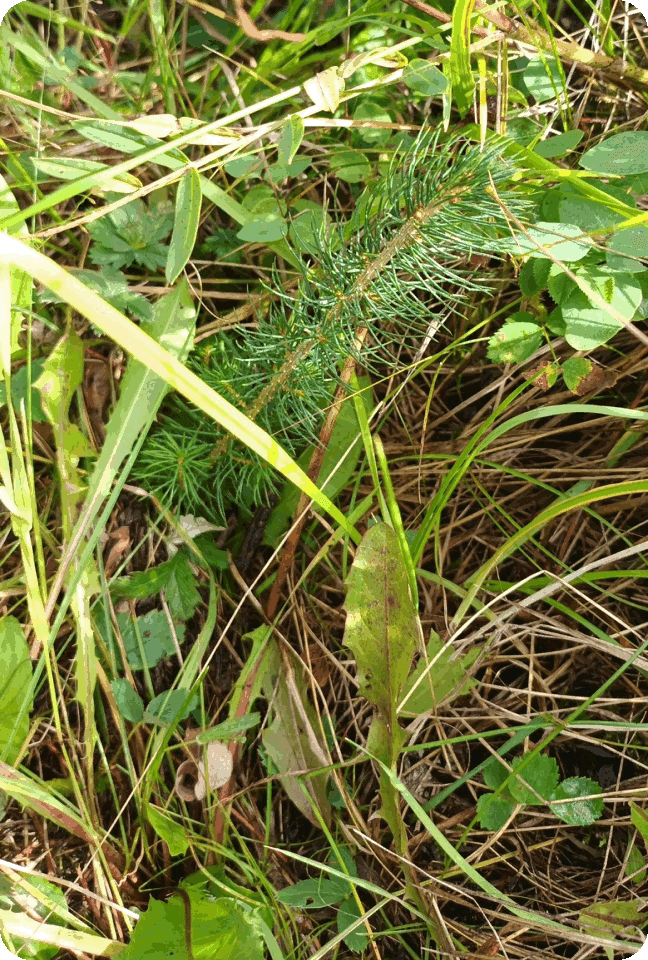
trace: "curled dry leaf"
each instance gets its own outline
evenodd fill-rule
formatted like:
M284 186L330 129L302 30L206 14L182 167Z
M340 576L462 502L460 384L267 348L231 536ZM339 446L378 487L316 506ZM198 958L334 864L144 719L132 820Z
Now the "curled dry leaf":
M193 759L186 760L178 767L175 784L175 790L178 796L187 802L204 799L207 793L207 781L211 792L215 792L226 784L230 779L233 768L233 758L226 744L215 741L208 744L204 751L203 759L197 762Z
M233 758L226 744L216 741L208 744L205 751L206 764L201 761L198 765L199 775L195 790L196 799L203 800L207 791L207 781L212 792L221 788L229 781L233 768Z

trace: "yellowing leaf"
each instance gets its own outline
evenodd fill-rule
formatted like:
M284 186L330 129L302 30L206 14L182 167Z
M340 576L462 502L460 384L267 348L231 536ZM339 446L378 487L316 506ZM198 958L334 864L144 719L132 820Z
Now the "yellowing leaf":
M180 134L182 129L177 118L169 114L159 114L155 115L145 115L138 118L125 124L125 126L129 127L140 133L160 139L162 139L173 134Z
M324 110L334 113L338 108L340 101L340 96L345 87L345 81L335 66L317 74L305 82L303 86L305 91L314 104Z

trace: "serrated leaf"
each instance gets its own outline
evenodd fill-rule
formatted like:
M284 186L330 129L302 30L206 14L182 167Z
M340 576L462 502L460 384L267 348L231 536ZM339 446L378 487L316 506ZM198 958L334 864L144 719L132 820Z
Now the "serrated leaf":
M278 163L286 167L290 165L301 144L304 134L304 123L301 117L297 116L291 116L282 128L278 144Z
M340 97L345 88L345 82L337 67L331 67L308 79L303 85L306 94L317 107L328 112L335 113L340 103Z
M144 716L144 705L142 699L126 678L118 678L110 682L111 686L116 703L120 713L126 720L133 722L140 722Z
M187 852L189 844L186 828L177 823L154 804L149 804L146 808L146 814L149 822L159 837L166 842L171 856L180 856Z
M29 648L18 620L12 616L4 616L0 622L0 661L2 665L2 672L0 676L0 758L10 765L14 763L29 733L29 714L33 706L34 691L31 686L32 676L32 667Z
M454 650L450 647L440 654L445 645L438 635L432 632L426 649L427 661L422 657L407 682L400 701L405 701L398 714L405 717L414 717L435 709L452 693L457 697L464 695L477 681L465 675L479 655L482 647L477 643L462 657L454 658ZM429 662L434 662L431 670L427 671L427 676L419 683L419 679L426 670ZM408 692L418 684L413 693L408 699Z
M507 822L515 810L516 804L510 801L505 800L500 797L496 797L492 794L484 794L479 797L476 810L480 825L482 829L496 831L501 829Z
M186 555L179 553L172 559L172 574L166 588L166 598L174 621L186 621L192 616L201 600L197 587L197 582L189 561Z
M543 338L542 330L535 323L514 321L505 324L489 341L487 356L491 361L501 363L522 362L529 358L541 345Z
M346 581L347 593L345 608L347 615L343 642L352 650L356 660L360 693L376 707L388 730L394 733L397 727L396 708L409 673L413 655L417 647L419 633L418 618L410 595L408 575L401 555L397 534L386 523L378 523L368 530L357 550L354 562Z
M403 81L410 89L429 97L437 96L445 92L448 86L448 80L438 68L422 59L414 58L407 66L403 74Z
M564 822L573 825L583 826L592 824L601 817L604 807L604 801L590 795L602 794L600 785L588 778L574 777L562 781L556 789L551 800L575 800L575 802L563 803L552 803L551 808L555 815ZM589 797L589 799L578 800L579 797Z
M578 350L589 351L611 339L621 328L621 324L597 305L593 304L587 296L579 288L570 296L561 307L562 317L565 323L565 336L569 345ZM626 319L631 320L643 298L642 289L635 275L615 274L613 278L613 290L610 307Z
M482 771L485 784L492 789L495 790L505 782L509 776L509 771L498 758L492 757Z
M175 211L175 218L172 235L169 247L165 271L167 282L172 285L183 270L192 254L196 240L200 217L202 194L199 175L195 169L190 168L178 184Z
M509 783L509 791L516 802L532 805L541 805L544 800L549 800L553 795L558 783L559 775L558 765L554 758L542 755L538 755L529 760L523 756L513 760L512 767L513 771L519 771L521 777L513 777Z

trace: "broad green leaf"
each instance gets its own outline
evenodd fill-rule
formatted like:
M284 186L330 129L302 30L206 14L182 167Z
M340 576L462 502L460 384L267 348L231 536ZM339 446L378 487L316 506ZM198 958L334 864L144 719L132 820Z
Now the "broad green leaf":
M289 165L283 165L278 163L271 165L268 169L268 173L273 182L277 183L282 181L289 177L297 177L302 173L310 166L312 161L310 157L299 155Z
M187 948L188 940L195 960L264 960L264 948L252 913L247 913L237 901L231 898L211 898L189 884L185 889L190 901L189 917L191 930L186 928L186 903L177 895L165 902L151 899L147 909L134 928L130 943L120 955L121 960L191 960Z
M625 131L614 135L587 151L580 159L580 165L585 169L604 174L614 174L626 176L640 174L648 172L648 131Z
M154 610L137 618L137 624L141 637L141 648L136 629L130 614L118 614L117 618L130 667L135 670L143 669L145 663L149 669L156 665L162 658L174 656L176 648L167 617L162 610ZM183 623L178 623L175 627L176 634L179 644L183 640L185 628Z
M557 803L552 803L551 808L555 815L564 822L572 825L583 826L590 825L601 817L604 807L604 800L590 796L602 793L599 783L593 781L588 778L576 777L565 780L560 783L553 794L552 800L569 800L573 802ZM587 797L590 799L574 800L581 797Z
M40 393L34 385L42 373L45 363L45 359L41 359L31 362L31 418L33 422L48 422L42 407ZM25 407L27 411L28 369L26 363L11 376L11 394L13 407L19 414L21 401L25 401ZM6 403L6 388L4 382L0 382L0 407Z
M224 164L224 168L229 175L237 179L251 179L259 176L263 168L263 159L256 153L246 156L236 157Z
M173 284L186 265L192 253L196 240L200 217L202 195L199 175L195 169L190 168L178 185L175 210L175 220L166 263L165 273L168 284Z
M428 97L437 96L445 92L448 86L448 80L439 69L425 60L416 58L409 63L403 74L403 83L411 89Z
M365 155L359 151L349 150L343 150L334 153L330 159L330 170L340 179L346 182L353 183L357 183L368 179L371 174L371 167Z
M29 733L29 714L33 706L32 669L29 648L18 620L12 616L5 616L0 622L0 660L2 667L0 678L0 758L10 765L14 763Z
M392 122L393 118L383 107L380 103L370 98L365 98L359 102L354 112L354 120L359 121L364 124L358 130L360 138L370 144L382 144L391 137L392 131L387 128L372 128L372 122L387 123Z
M646 265L640 261L648 259L648 227L638 226L616 232L609 242L606 253L606 261L609 267L613 269L630 273L645 271Z
M341 888L340 883L336 880L332 880L321 877L299 882L278 892L277 899L283 904L304 909L319 909L339 903L347 894L347 890Z
M529 94L539 103L555 99L560 93L563 88L563 83L559 64L551 57L542 58L538 57L531 60L522 75L524 85Z
M144 716L144 707L142 699L132 686L129 681L124 678L118 678L111 681L111 686L116 703L120 713L125 719L131 722L140 722Z
M541 805L543 799L550 800L558 783L559 775L558 765L554 758L538 754L529 761L523 756L513 760L512 767L513 771L519 771L520 776L525 782L518 777L512 777L509 783L509 791L516 802L533 805Z
M253 713L246 715L226 720L197 735L195 740L202 744L207 744L215 740L219 740L224 742L240 736L249 730L259 725L261 718L260 713Z
M358 548L352 568L347 578L346 619L344 642L352 651L356 659L360 694L375 706L391 737L396 737L398 725L396 711L400 696L407 680L414 652L417 648L419 632L418 617L410 597L408 576L400 551L397 535L386 523L378 523L368 530ZM392 749L392 761L396 754Z
M171 856L180 856L187 852L189 842L186 828L175 821L155 805L149 804L146 809L146 814L150 824L161 839L167 843Z
M237 232L237 237L244 242L257 242L266 243L275 242L280 240L288 234L288 225L282 217L273 214L267 216L262 219L251 219Z
M345 931L357 922L361 916L357 902L354 897L347 897L340 905L337 915L337 929L339 934L344 934L344 941L346 945L352 952L360 954L366 949L368 942L368 937L365 927L361 924L347 933Z
M320 204L301 198L292 205L292 210L297 211L292 215L289 230L289 234L293 243L300 252L313 256L317 256L319 249L316 238L325 226L328 219Z
M188 704L184 705L189 693L189 689L180 688L173 690L167 690L155 697L147 706L144 715L145 721L163 724L172 724L186 719L199 704L198 695L194 694Z
M536 144L534 150L540 156L546 159L563 156L567 153L575 149L583 138L583 131L579 130L569 130L565 132L549 138ZM557 85L560 90L561 81L558 76Z
M494 831L500 830L507 822L516 808L516 804L491 794L484 794L479 797L477 804L477 814L481 828Z
M580 290L576 290L561 307L563 319L566 325L565 336L567 341L574 349L588 351L611 339L622 326L598 305L592 304L588 297ZM633 275L615 274L613 278L613 291L611 299L604 297L611 307L627 320L631 320L643 298L641 285Z
M556 259L566 262L575 262L584 258L588 253L591 247L591 241L577 225L565 223L539 222L536 226L528 229L527 234L519 233L505 243L506 249L514 256L546 257L547 253L539 247L545 247Z
M462 657L454 659L454 652L450 646L439 656L444 647L443 642L437 634L432 632L427 647L427 663L422 657L407 681L401 700L405 702L398 714L405 717L414 717L435 709L454 692L456 697L464 695L477 681L465 675L479 655L482 647L477 643ZM423 680L418 683L419 679L427 669L427 664L434 661L433 665ZM413 693L408 697L409 692L419 683Z
M545 259L533 258L524 263L518 277L518 281L520 289L524 296L531 297L546 288L549 275L549 270L552 265L551 261Z
M567 359L562 366L562 373L565 384L570 391L574 393L578 393L578 388L582 381L591 373L593 366L592 362L586 358L571 357Z
M505 324L489 341L487 357L491 360L499 363L522 362L530 357L540 346L543 340L543 333L536 323L513 321Z
M288 166L292 162L303 139L304 133L304 124L302 118L298 116L291 116L282 128L278 144L278 163L283 166Z

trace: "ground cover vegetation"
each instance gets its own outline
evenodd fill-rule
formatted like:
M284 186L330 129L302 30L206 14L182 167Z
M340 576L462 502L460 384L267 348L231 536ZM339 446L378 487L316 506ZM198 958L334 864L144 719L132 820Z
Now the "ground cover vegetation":
M0 199L0 383L2 552L0 647L0 936L11 954L25 958L119 957L125 960L478 957L630 957L645 939L648 832L646 805L646 420L648 284L648 25L636 8L607 0L523 0L496 6L467 0L219 5L192 0L17 3L0 25L1 162Z

